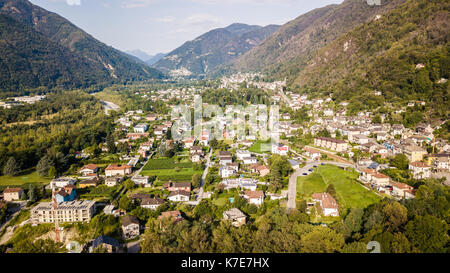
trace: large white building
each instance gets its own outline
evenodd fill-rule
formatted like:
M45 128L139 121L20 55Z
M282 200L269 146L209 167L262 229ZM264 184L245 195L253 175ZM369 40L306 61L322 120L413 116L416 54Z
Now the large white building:
M58 222L62 223L65 222L89 222L93 216L95 211L95 201L82 200L78 201L71 201L62 203L58 205L57 214ZM31 209L30 217L33 224L46 223L54 223L54 213L52 209L52 202L43 202L38 204L38 205Z

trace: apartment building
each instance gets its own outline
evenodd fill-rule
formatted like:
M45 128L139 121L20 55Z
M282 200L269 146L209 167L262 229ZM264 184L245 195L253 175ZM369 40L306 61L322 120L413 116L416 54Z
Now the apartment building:
M95 211L95 201L84 200L75 201L65 202L58 205L57 214L58 222L62 223L65 222L89 222L93 216ZM55 220L51 202L43 202L38 204L38 205L31 209L31 213L30 217L33 224L48 223L54 223Z

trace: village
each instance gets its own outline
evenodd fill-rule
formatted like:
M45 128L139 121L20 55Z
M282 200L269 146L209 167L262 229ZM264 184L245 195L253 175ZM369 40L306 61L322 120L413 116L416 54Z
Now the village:
M306 191L305 184L312 175L326 171L327 166L338 168L345 174L356 175L345 182L374 198L410 199L415 197L416 188L391 175L400 173L399 167L392 164L394 158L407 163L405 168L401 170L401 174L407 174L410 180L439 179L449 184L450 146L447 141L435 138L433 132L439 127L428 124L421 124L414 129L406 128L402 125L385 123L381 114L374 123L374 114L367 112L361 112L355 116L346 115L346 102L335 106L330 98L316 99L284 91L284 82L270 83L257 82L253 84L269 93L273 103L281 105L279 128L280 140L276 142L254 136L238 137L235 130L224 132L224 140L217 140L211 132L204 129L199 137L189 137L179 141L172 140L172 127L177 120L169 116L137 109L124 112L115 120L115 140L106 140L97 152L88 149L76 152L76 158L86 163L72 174L52 179L45 189L52 192L51 197L40 201L30 208L29 218L24 221L33 225L84 222L89 223L95 215L104 214L120 218L122 241L102 235L91 240L84 246L83 251L92 252L100 246L106 248L108 252L123 252L124 245L129 250L139 247L139 241L146 228L145 223L126 209L137 206L158 214L158 218L176 222L185 220L185 208L198 206L204 200L209 200L216 205L223 208L223 221L231 221L232 225L238 228L246 224L252 216L232 206L240 197L255 211L268 204L295 210L305 202L308 214L323 225L337 220L344 207L331 191ZM134 94L142 99L166 102L179 100L193 107L194 94L202 91L194 88L160 90L154 92ZM8 187L0 195L0 208L26 200L25 187ZM255 75L240 75L222 80L222 89L253 79ZM294 113L307 106L309 121L301 123L294 120ZM246 122L245 118L239 117L232 120L219 120L223 125L228 126ZM311 136L306 144L295 141L305 135ZM190 130L190 124L185 124L180 130ZM94 161L94 153L101 153L95 157L105 159ZM204 128L212 122L201 121ZM129 200L133 205L122 205ZM58 227L63 235L65 228ZM256 126L251 122L245 126ZM337 184L336 191L341 191Z

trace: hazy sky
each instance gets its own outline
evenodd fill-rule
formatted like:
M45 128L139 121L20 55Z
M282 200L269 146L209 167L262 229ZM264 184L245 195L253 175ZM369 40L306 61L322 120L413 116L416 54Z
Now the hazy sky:
M51 11L56 12L104 43L124 51L139 49L149 54L155 54L161 52L168 52L210 30L219 27L224 27L236 22L256 25L283 24L312 9L335 3L340 3L344 0L31 0L31 2Z

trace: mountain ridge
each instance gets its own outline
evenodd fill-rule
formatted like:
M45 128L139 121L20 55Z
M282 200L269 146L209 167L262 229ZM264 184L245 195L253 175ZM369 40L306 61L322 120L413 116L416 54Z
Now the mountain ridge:
M73 71L84 76L77 77L79 79L71 84L67 80L67 74L60 75L49 70L56 77L53 83L49 81L46 86L50 88L57 87L69 88L86 87L92 84L120 82L124 82L134 80L145 80L158 78L162 78L163 74L155 69L134 59L127 54L105 44L99 41L66 19L55 13L46 10L25 0L0 0L0 14L11 18L15 21L8 20L4 20L4 23L15 24L20 23L30 28L27 33L30 29L40 34L33 36L37 39L43 40L45 38L75 55L81 60L85 61L91 65L85 66L80 66L72 68ZM4 82L3 89L15 90L26 87L29 88L38 88L39 78L31 81L27 80L11 82L9 85ZM38 77L35 70L21 71L24 78ZM65 69L63 64L64 60L58 62L53 64L56 70L61 69ZM45 58L40 58L39 63L47 69L51 67L49 64L45 64ZM12 39L8 33L3 33L4 39ZM9 74L14 73L14 67L9 67ZM98 77L90 79L88 75L98 75ZM23 55L25 52L16 52L15 55ZM33 60L33 53L27 57ZM21 75L13 77L19 79ZM26 37L22 36L21 37L26 40ZM6 63L4 67L10 65ZM20 31L16 27L16 31ZM15 53L10 51L11 54ZM63 82L67 83L62 85Z
M213 29L190 41L186 42L181 46L169 53L163 58L152 66L164 72L169 72L175 70L183 69L195 75L203 75L213 70L220 65L229 62L250 49L259 44L276 30L280 26L272 25L263 27L236 23L223 28Z

